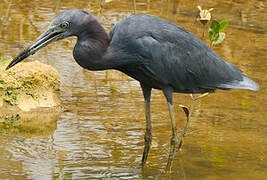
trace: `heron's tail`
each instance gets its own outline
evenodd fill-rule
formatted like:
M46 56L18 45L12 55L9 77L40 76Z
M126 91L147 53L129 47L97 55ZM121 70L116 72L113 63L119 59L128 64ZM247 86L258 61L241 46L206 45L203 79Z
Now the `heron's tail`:
M257 85L254 81L243 75L243 80L241 81L237 81L237 80L223 84L221 84L220 83L219 88L228 89L246 89L254 91L257 91L259 88L258 83Z

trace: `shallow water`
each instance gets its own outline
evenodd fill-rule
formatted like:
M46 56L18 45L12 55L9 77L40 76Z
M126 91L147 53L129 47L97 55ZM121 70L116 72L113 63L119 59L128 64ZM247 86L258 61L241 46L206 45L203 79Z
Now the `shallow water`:
M0 131L0 179L95 179L99 178L144 179L164 178L169 179L265 179L267 175L267 96L266 92L267 84L267 60L266 11L267 3L261 0L241 1L212 1L138 0L136 4L136 14L144 13L151 14L164 18L181 25L199 37L202 35L202 26L194 21L198 10L196 6L200 4L207 8L214 7L213 18L219 20L226 19L230 21L230 25L226 30L226 38L222 45L213 48L218 54L237 66L260 85L260 90L256 92L238 90L226 91L219 91L204 98L197 103L185 142L182 151L176 154L171 173L164 173L168 157L171 132L171 126L166 103L161 92L154 90L152 96L152 112L153 140L147 166L141 170L140 165L144 142L145 123L143 99L138 82L117 71L90 72L79 67L73 59L72 50L76 38L70 38L50 45L27 59L32 60L38 60L51 65L58 69L61 75L61 98L65 111L61 114L47 114L33 118L29 118L28 122L43 127L35 131L26 131L4 129ZM5 0L0 2L0 51L7 55L15 56L25 47L31 43L49 24L53 17L64 9L79 8L88 11L97 16L100 22L108 30L121 19L134 13L132 1L108 1L101 5L100 1L58 1L45 0L27 1ZM185 122L185 117L178 104L190 105L189 95L175 94L174 99L177 124L180 132Z

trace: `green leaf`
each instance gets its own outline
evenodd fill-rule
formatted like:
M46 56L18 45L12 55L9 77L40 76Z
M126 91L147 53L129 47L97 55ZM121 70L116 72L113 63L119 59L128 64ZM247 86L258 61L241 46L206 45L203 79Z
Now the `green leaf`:
M212 41L216 41L217 38L218 40L220 28L220 23L218 21L214 20L213 20L210 25L209 34L209 38L212 43L214 42Z
M212 38L214 34L214 33L210 28L209 31L209 38L212 42Z
M225 20L221 20L223 21L220 21L219 25L220 23L220 26L219 31L223 31L229 24L229 22Z
M225 33L223 32L219 32L218 36L212 41L212 45L216 45L222 43L222 41L223 41L225 37Z
M218 33L220 30L220 23L218 21L214 20L211 22L210 28L212 32L213 30L214 33Z
M213 20L210 25L209 34L209 38L212 44L212 45L216 45L222 43L222 41L223 41L225 37L225 33L223 32L222 31L226 29L226 28L229 24L229 22L225 20L223 20L219 22L215 20Z

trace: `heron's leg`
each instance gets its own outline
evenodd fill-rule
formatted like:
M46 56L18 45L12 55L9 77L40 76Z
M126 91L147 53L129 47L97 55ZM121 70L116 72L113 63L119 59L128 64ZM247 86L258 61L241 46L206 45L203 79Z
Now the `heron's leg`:
M145 101L145 106L146 124L146 130L144 139L145 141L145 145L143 154L142 161L141 165L144 165L146 163L149 151L151 145L152 137L152 127L151 123L150 108L150 102L151 92L151 88L144 85L144 84L141 83L140 82L143 93Z
M189 109L185 106L181 105L179 105L182 109L183 107L183 109L185 113L187 118L185 127L184 128L184 129L179 145L177 148L177 150L180 150L182 146L185 135L186 137L187 128L188 130L189 121L192 116L193 111L195 103L198 99L202 98L208 95L210 93L205 93L197 97L194 97L191 93L190 96L192 100L192 101L191 105Z
M178 135L177 131L176 124L173 111L173 104L172 99L173 99L172 95L173 91L171 88L166 88L168 89L163 89L163 91L168 103L169 113L171 119L172 129L172 136L170 142L170 148L168 160L166 170L166 172L170 172L173 161L176 151L176 149L178 141Z
M171 119L172 131L172 136L174 141L178 142L178 135L177 131L176 124L173 111L173 94L172 96L173 91L172 88L167 88L163 90L163 92L167 100L168 105L169 113Z

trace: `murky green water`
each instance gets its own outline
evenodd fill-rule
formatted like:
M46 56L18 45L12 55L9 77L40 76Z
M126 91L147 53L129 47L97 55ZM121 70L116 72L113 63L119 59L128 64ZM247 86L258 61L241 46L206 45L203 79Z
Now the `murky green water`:
M153 136L152 148L148 158L148 165L143 169L139 168L144 144L145 121L142 94L138 82L116 71L91 72L84 70L75 63L72 56L72 49L76 38L70 38L50 45L28 59L41 61L52 65L60 71L61 77L61 97L65 111L61 114L38 114L25 120L24 125L28 127L27 123L42 127L34 131L1 129L0 134L0 179L95 179L99 178L144 179L162 178L171 179L267 179L267 97L266 93L267 83L267 46L266 1L258 0L220 1L138 0L136 4L136 12L152 14L164 18L181 25L200 37L202 33L202 26L194 22L197 11L196 6L200 4L207 8L214 8L213 17L219 20L226 19L230 21L230 25L226 31L227 35L226 39L222 45L214 48L217 53L240 68L260 85L260 91L254 92L237 90L216 92L198 102L190 126L189 132L182 151L176 154L171 173L165 175L164 170L167 162L169 149L169 139L171 135L171 126L166 103L162 93L155 90L152 96L152 110ZM101 6L100 1L62 1L42 0L31 1L1 0L0 5L0 51L7 55L15 56L22 49L31 43L49 24L53 17L64 9L79 8L89 11L96 15L101 23L108 30L122 18L135 13L131 0L122 1L116 0L107 2ZM183 104L190 105L189 95L177 94L174 96L176 121L180 131L184 125L185 117L178 105Z

